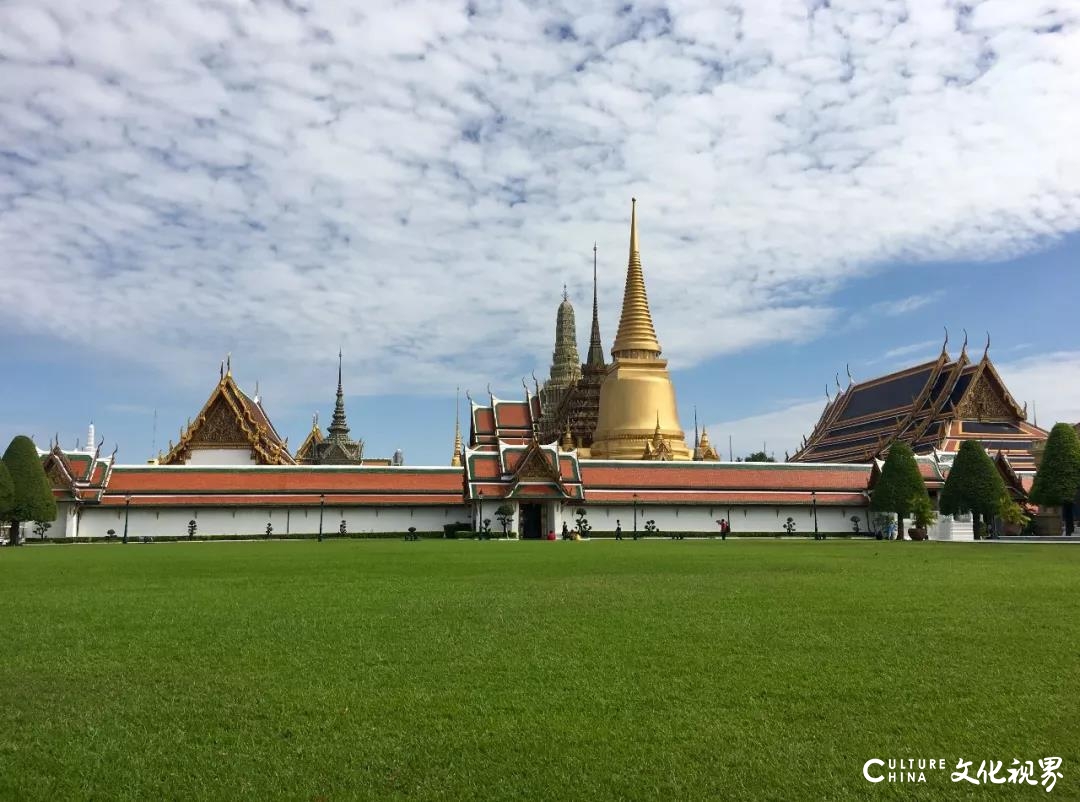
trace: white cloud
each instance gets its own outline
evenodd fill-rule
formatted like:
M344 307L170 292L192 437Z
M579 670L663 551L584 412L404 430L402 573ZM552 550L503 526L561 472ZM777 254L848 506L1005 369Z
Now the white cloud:
M798 449L803 437L809 435L824 409L825 403L824 398L820 401L797 401L788 406L766 413L708 425L710 439L719 451L723 445L723 458L728 459L728 437L731 436L732 456L741 457L764 448L779 461L783 461L785 452L793 453Z
M630 194L638 195L643 256L658 332L676 367L763 342L810 339L836 320L829 293L851 278L891 261L1003 258L1080 227L1080 162L1073 140L1080 121L1080 10L1043 3L859 3L807 6L682 0L665 4L439 2L339 4L74 2L39 0L0 6L0 242L8 329L41 330L84 348L160 366L172 381L214 374L219 354L231 349L246 375L259 375L270 398L310 398L308 384L323 386L338 343L345 345L354 377L349 390L445 391L452 386L516 385L517 377L545 366L560 283L567 280L582 316L586 313L591 243L600 241L603 334L610 345L619 314ZM915 295L883 311L910 310L936 298ZM91 327L76 309L107 322Z
M1080 375L1080 351L1060 351L995 365L1010 392L1021 405L1027 402L1029 419L1033 419L1037 413L1039 425L1048 429L1056 422L1080 423L1080 383L1074 379Z

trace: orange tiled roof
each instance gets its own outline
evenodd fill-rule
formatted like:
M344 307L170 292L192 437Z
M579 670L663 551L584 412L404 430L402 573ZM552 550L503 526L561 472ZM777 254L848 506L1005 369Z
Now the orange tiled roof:
M870 465L827 465L780 463L744 463L616 462L583 460L580 464L583 484L586 488L586 495L589 499L595 490L625 488L653 489L774 491L779 490L805 491L838 491L861 492L866 488L871 469Z
M634 502L634 495L638 504L705 504L721 506L738 504L753 505L786 504L811 504L813 499L810 492L756 491L743 490L682 492L658 490L644 490L633 494L628 490L586 490L585 497L586 502L600 502L630 504ZM817 504L823 506L857 506L866 503L866 496L860 492L819 492L815 493Z
M280 494L342 494L358 500L379 495L393 496L405 504L405 498L455 495L459 501L462 497L462 477L460 469L452 468L423 469L404 467L381 468L350 466L346 468L286 467L254 467L250 468L117 466L112 473L105 497L122 498L127 495L161 495L191 496L203 494L221 496L237 494L245 496ZM430 503L446 503L440 499Z
M319 506L321 495L309 493L252 493L238 494L218 493L196 494L132 494L131 506ZM458 506L464 503L459 489L457 493L411 493L325 494L325 505L346 506L361 503L365 505ZM126 496L106 494L102 499L102 505L116 507L125 505Z

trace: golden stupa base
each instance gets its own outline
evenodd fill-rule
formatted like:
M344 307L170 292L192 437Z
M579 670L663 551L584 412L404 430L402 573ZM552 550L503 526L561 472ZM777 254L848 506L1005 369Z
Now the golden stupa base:
M591 450L591 459L641 460L648 459L691 460L693 455L679 424L675 395L666 360L653 358L616 358L601 386L598 421Z

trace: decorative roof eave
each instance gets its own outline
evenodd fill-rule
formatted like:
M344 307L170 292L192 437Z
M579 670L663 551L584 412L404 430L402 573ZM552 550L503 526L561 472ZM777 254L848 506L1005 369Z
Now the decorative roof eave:
M1015 499L1026 499L1027 493L1021 478L1015 471L1007 454L1002 451L998 451L994 459L996 467Z
M64 488L75 494L76 481L70 464L67 457L57 444L53 448L42 461L42 466L47 475L54 465L59 471L60 477L65 483Z

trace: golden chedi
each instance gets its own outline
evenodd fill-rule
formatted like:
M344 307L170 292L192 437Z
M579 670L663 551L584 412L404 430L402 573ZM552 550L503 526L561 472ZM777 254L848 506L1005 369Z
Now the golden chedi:
M692 456L679 422L674 388L653 325L647 299L638 244L636 220L636 199L632 199L629 261L621 316L616 338L611 352L614 359L600 389L599 414L590 456L595 459L658 459L691 460Z

